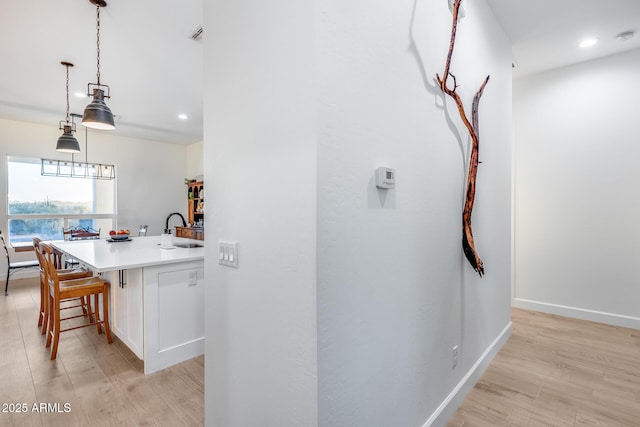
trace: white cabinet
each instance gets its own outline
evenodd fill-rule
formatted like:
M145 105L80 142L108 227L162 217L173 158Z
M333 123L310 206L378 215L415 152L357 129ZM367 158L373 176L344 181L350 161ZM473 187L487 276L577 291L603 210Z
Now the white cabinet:
M109 310L111 331L143 361L145 374L152 373L204 353L204 251L203 242L176 238L175 243L193 244L167 250L159 248L160 236L136 237L125 243L107 243L103 240L91 240L55 243L54 247L99 274L110 283Z
M184 263L145 267L144 272L145 328L144 332L145 352L144 366L145 374L149 374L204 353L204 261L193 261Z
M145 374L149 374L204 353L204 261L188 262L119 270L109 272L110 290L110 323L112 332L143 361Z
M110 324L112 332L131 349L138 358L144 359L144 332L143 328L144 312L143 268L133 268L135 269L119 270L109 272L110 290Z

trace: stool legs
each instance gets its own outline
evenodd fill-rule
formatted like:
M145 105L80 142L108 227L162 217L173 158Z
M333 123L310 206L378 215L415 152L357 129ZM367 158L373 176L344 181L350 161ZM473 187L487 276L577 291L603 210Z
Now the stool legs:
M101 291L93 294L95 311L92 307L91 300L91 296L86 296L86 306L83 304L83 312L86 308L85 316L89 319L89 326L95 322L99 334L103 334L103 327L109 344L113 342L109 324L108 305L108 286L105 282ZM44 312L51 317L43 324L47 325L47 335L46 348L51 347L51 360L56 359L61 329L61 318L60 301L56 301L53 295L49 295L48 308L48 312ZM99 298L102 294L103 321L100 317Z
M40 310L38 320L38 326L42 326L43 324L44 319L46 310L45 307L46 301L45 294L46 290L45 290L43 281L40 278ZM45 325L42 329L42 334L44 335L46 331L46 327Z

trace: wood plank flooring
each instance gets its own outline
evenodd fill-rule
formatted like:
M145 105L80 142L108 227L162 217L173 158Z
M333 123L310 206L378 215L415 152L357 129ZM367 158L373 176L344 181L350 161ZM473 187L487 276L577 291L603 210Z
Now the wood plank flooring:
M512 335L447 425L448 427L549 426L579 426L640 427L640 331L517 309L512 309L513 328Z
M57 359L51 362L49 349L44 348L45 336L41 335L37 326L39 295L38 279L11 280L9 296L0 296L0 406L0 426L172 426L204 426L204 355L149 376L143 374L142 364L131 351L114 336L114 344L108 345L104 335L98 335L96 328L83 328L61 334ZM26 412L16 412L15 403L25 408Z
M202 426L204 422L204 356L196 358L149 376L144 376L141 362L115 337L112 346L93 327L62 333L57 361L51 361L42 336L36 326L39 296L37 279L11 280L9 297L0 296L0 404L27 404L27 413L0 412L0 426ZM547 426L579 426L640 427L640 331L515 309L512 309L513 331L510 338L449 422L448 427ZM52 404L43 412L34 411L33 405ZM65 412L65 404L69 405L70 411Z

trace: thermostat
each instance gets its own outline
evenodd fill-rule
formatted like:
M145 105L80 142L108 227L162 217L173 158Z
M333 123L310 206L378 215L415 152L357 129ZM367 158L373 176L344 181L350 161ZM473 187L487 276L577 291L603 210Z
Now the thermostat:
M379 167L376 171L376 187L382 189L391 189L395 188L396 178L396 173L395 169L384 167Z

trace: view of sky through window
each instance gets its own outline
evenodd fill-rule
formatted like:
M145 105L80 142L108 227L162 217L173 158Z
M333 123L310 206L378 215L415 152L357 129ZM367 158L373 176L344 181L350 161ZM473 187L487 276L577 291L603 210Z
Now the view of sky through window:
M93 212L94 189L95 181L88 179L83 179L62 177L40 176L41 165L39 159L37 163L23 160L9 160L8 165L8 191L9 213L22 213L14 211L17 203L55 203L60 206L66 206L65 213L72 213L73 207L77 207L79 213Z

